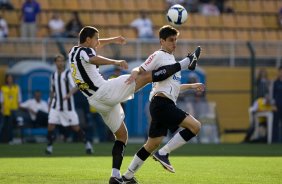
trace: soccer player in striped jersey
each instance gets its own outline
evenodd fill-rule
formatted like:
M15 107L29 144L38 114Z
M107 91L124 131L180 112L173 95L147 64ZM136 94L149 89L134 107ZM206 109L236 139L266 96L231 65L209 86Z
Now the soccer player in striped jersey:
M78 90L73 81L71 75L70 70L65 68L65 60L64 56L59 54L54 59L56 66L56 72L53 73L51 77L51 91L49 103L48 127L47 141L48 139L47 147L45 151L46 154L52 154L53 150L53 142L55 139L55 129L56 125L61 125L65 127L71 127L73 131L77 133L80 139L82 139L85 143L86 154L87 153L92 155L93 149L90 141L85 141L85 135L84 131L80 128L78 116L75 110L73 94Z
M120 168L122 163L124 152L128 137L127 129L124 122L124 113L120 103L129 99L132 98L133 94L147 84L153 81L155 82L164 80L182 69L195 68L196 63L199 55L194 54L192 58L190 56L178 63L160 67L161 68L148 72L143 72L134 69L130 75L122 75L116 78L108 80L105 80L99 72L98 66L103 65L113 65L118 66L124 69L128 69L128 63L124 60L119 60L111 59L101 56L96 53L96 48L109 43L122 43L126 42L120 37L115 37L107 39L99 39L99 32L95 27L87 26L79 32L79 44L71 49L69 53L69 61L73 79L79 89L87 98L90 105L94 106L101 115L106 124L115 136L115 142L112 151L112 174L109 181L110 184L123 183L120 172Z

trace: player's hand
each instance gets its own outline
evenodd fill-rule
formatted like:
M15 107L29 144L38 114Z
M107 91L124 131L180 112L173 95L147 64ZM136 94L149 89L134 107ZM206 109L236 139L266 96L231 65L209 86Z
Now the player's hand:
M115 43L120 44L126 44L126 40L123 36L119 36L115 38Z
M129 77L125 82L127 84L132 84L130 83L134 82L138 75L138 72L136 71L132 71L131 75Z
M193 86L193 88L197 91L201 92L205 91L205 85L201 83L195 83Z
M65 100L69 99L71 95L65 95L67 96L63 97L63 100Z
M128 65L126 61L124 60L117 60L115 63L115 65L121 67L123 69L128 69Z

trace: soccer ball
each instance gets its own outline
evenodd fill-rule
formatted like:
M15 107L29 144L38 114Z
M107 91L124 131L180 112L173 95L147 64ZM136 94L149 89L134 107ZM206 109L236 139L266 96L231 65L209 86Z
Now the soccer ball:
M180 25L182 24L187 20L188 16L187 10L181 5L177 4L172 6L171 6L168 11L167 14L167 20L168 20L170 24L175 25Z

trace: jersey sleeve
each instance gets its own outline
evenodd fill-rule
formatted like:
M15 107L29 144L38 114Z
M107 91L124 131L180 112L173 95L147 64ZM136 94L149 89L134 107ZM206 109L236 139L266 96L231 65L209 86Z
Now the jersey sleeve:
M86 48L84 49L80 52L80 56L85 62L89 62L90 58L91 58L95 56L96 56L96 51L95 53L94 49L90 48Z
M146 71L151 71L157 69L158 61L157 61L159 57L159 56L158 52L154 52L153 54L149 56L143 64L141 64L141 67Z
M76 86L73 79L71 75L71 72L69 71L67 76L69 83L69 85L73 88Z

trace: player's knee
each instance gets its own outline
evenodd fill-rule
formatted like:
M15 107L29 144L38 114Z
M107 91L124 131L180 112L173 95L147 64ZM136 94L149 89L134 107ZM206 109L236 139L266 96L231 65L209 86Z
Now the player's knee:
M201 121L200 123L197 119L193 124L193 132L196 136L200 131L201 127Z

